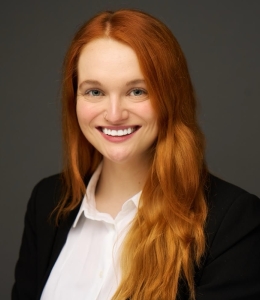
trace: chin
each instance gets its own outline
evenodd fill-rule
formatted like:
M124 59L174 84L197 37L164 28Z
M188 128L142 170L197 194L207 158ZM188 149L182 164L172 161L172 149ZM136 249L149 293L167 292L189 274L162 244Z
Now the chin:
M109 154L103 155L104 159L105 159L114 163L126 163L131 161L135 158L134 157L129 155L130 154L122 153L113 153Z
M106 157L107 160L112 162L114 163L123 164L128 162L129 161L130 161L128 158L119 156L111 156L113 157L109 156L111 157Z

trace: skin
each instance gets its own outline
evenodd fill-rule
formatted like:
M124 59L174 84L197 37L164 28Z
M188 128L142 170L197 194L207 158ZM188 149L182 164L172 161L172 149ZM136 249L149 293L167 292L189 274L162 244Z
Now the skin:
M110 213L114 218L120 210L124 202L142 189L150 165L151 157L149 150L156 139L158 131L155 113L150 101L143 75L135 52L129 46L109 38L100 38L91 42L84 47L79 58L78 67L78 77L77 114L79 125L84 135L88 140L103 156L103 167L96 191L96 204L99 211Z

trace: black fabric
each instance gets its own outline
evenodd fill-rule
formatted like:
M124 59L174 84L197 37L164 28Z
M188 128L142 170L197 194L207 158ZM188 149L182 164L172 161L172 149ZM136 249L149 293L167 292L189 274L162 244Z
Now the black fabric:
M215 177L210 174L206 190L209 212L205 230L207 237L207 250L200 266L195 272L196 294L196 300L260 300L260 199L235 186ZM54 208L60 196L61 180L58 174L41 181L34 189L28 204L25 220L25 225L19 257L15 271L15 281L12 291L12 300L39 300L52 268L66 240L70 228L77 214L79 207L72 211L67 220L58 227L53 226L49 219L50 213ZM179 299L188 299L186 288L184 284L180 289Z

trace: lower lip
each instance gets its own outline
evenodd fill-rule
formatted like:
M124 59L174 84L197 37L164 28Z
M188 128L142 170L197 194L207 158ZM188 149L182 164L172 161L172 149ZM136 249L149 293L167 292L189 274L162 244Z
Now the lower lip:
M104 134L102 131L100 131L101 135L108 141L116 143L118 143L126 141L132 138L138 130L139 128L133 132L130 134L129 134L122 136L113 136Z

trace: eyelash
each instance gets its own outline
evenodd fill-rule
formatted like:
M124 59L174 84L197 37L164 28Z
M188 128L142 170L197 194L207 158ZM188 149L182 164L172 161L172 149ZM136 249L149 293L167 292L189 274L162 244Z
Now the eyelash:
M140 95L135 95L136 97L140 96L147 95L147 91L143 89L139 88L134 88L136 89L132 89L129 93L129 95L133 92L139 91L137 92L142 92L142 94Z
M144 96L148 94L146 90L141 88L135 88L131 90L129 90L131 91L127 94L131 96L138 97ZM104 94L104 93L97 89L92 89L87 91L86 90L85 95L93 97L97 97L105 95ZM134 92L138 92L139 94L141 91L141 94L137 95L130 95ZM95 93L98 92L98 94L92 94Z
M103 93L97 89L93 89L86 91L85 95L88 95L94 97L98 97L102 95L103 95ZM96 95L90 94L94 92L98 92L100 94Z

